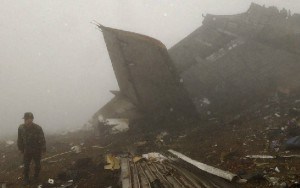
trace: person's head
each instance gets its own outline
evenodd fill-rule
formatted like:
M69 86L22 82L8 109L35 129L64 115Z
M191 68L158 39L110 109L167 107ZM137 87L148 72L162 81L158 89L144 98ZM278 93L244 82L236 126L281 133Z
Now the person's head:
M34 118L33 113L29 112L25 112L27 113L24 113L24 118L23 116L24 122L26 125L27 125L32 123Z

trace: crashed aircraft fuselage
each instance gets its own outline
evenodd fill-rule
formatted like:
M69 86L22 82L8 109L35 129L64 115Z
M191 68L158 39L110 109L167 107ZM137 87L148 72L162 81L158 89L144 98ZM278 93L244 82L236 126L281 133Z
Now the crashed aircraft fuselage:
M161 42L146 36L130 32L99 26L102 30L107 47L120 89L116 97L96 113L94 117L101 115L107 118L125 118L140 117L141 113L157 116L166 116L173 113L177 113L185 115L198 113L202 116L212 117L218 114L234 113L260 102L266 100L276 94L292 95L300 90L299 74L300 66L300 48L299 44L300 38L300 14L292 14L284 9L280 11L274 7L266 8L253 3L248 11L241 14L226 16L206 15L203 21L203 25L174 46L168 51Z

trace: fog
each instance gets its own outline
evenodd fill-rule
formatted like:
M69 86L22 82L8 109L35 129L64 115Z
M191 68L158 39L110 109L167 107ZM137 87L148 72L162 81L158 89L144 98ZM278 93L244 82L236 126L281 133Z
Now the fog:
M0 136L14 135L22 121L23 112L32 111L35 116L35 122L42 126L47 134L64 130L70 130L80 127L89 120L92 115L113 97L108 90L117 90L118 86L116 81L101 32L90 22L94 20L106 26L122 29L144 34L159 39L169 48L201 25L202 19L202 14L233 14L245 12L251 4L251 0L157 0L32 0L1 0L0 15L0 84L1 88L0 99ZM268 6L272 5L289 9L293 12L300 12L300 5L299 0L258 0L254 2Z

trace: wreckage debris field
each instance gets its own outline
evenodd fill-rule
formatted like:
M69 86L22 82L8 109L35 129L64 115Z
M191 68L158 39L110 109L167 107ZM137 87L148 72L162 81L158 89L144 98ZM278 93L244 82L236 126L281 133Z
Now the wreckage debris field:
M275 7L265 7L253 3L247 12L229 16L205 15L202 26L168 50L163 43L150 37L135 33L97 25L102 32L117 80L121 91L112 91L114 97L93 115L81 130L59 135L47 135L47 154L43 156L41 178L36 182L31 182L31 187L76 187L80 188L103 187L113 187L133 188L150 187L300 187L300 81L299 73L300 49L299 42L300 18L299 14L292 14L285 9L279 10ZM22 156L18 154L16 143L14 139L0 141L0 184L4 187L22 187Z

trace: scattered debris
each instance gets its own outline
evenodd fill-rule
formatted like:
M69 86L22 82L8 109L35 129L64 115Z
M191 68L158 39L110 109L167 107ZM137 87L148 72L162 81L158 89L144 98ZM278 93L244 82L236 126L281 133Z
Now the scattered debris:
M281 117L279 113L275 113L275 116L279 118Z
M202 100L204 104L209 105L211 103L208 98L203 98L203 100Z
M54 180L49 178L48 181L49 184L54 184Z
M168 150L168 151L176 156L181 159L191 164L204 171L217 176L225 179L231 181L235 180L239 177L237 175L230 172L227 172L222 170L208 165L194 160L176 151L172 150Z
M129 130L129 120L127 119L106 119L106 125L110 126L111 128L112 134L116 134L121 132L125 132Z
M287 183L285 182L281 182L283 183L280 183L279 187L280 185L280 188L286 188L287 187Z
M271 143L271 147L270 145L271 149L272 149L277 152L279 151L280 144L278 140L273 140Z
M71 147L71 151L75 152L76 153L80 153L82 151L81 146L78 145L76 146Z
M159 153L151 152L153 153L143 154L142 157L144 158L151 161L157 161L161 162L167 159L166 158L166 157Z
M96 146L92 146L92 148L102 149L106 147L98 146L94 145Z
M52 147L47 157L42 160L48 168L60 162L70 165L60 170L57 176L40 186L66 187L70 186L87 187L79 184L104 177L95 173L104 171L109 178L113 179L121 173L123 187L140 187L144 185L155 187L213 187L216 183L195 174L194 169L219 179L229 180L231 184L268 180L270 186L278 186L285 187L299 184L299 151L295 150L300 148L300 122L298 56L300 47L296 47L299 27L293 23L299 23L299 15L288 15L285 10L280 11L273 7L268 8L252 4L248 12L228 17L211 15L204 16L203 27L168 51L161 42L142 35L109 28L99 25L99 28L103 31L109 54L113 55L112 62L121 91L113 91L115 97L93 116L93 121L87 123L82 133L71 132L59 135L64 137L73 136L66 144L67 148ZM13 149L14 141L4 141L1 145L0 167L5 166L2 175L9 178L10 173L14 173L19 178L19 164L8 164L8 160L19 161ZM171 160L170 156L157 153L147 153L151 151L163 150L167 145L188 155L190 158L174 150L168 151L182 160ZM96 157L97 163L86 154L87 150L85 146L93 146ZM189 121L186 114L193 114L193 118L197 116L195 106L201 117L200 121ZM114 154L125 148L133 153L124 155ZM137 120L146 113L150 117L148 122ZM83 142L78 134L89 138L89 142ZM106 156L107 165L105 165L104 152L113 153ZM104 187L114 187L110 181ZM102 148L97 144L110 144ZM246 155L253 152L259 155ZM91 133L95 128L99 131ZM194 49L194 45L201 48ZM240 144L236 146L236 139ZM145 153L142 157L137 155ZM270 20L276 17L276 21ZM143 152L137 152L142 148Z
M274 159L275 157L274 156L266 155L247 155L246 158L261 159Z
M273 177L266 177L267 180L274 186L278 185L279 178Z
M284 158L300 158L300 155L278 155L274 156L268 155L247 155L246 158L259 159L269 159Z
M106 161L108 164L109 165L105 165L104 168L104 169L109 170L116 170L120 169L120 159L117 157L111 154L107 154L109 155L106 155Z
M60 156L65 155L74 151L66 151L68 152L64 152L59 154L54 155L50 157L45 158L40 161L43 161L41 162L46 161L53 158Z
M162 158L163 155L159 153L149 153L151 154L146 154L147 158L136 157L132 158L130 156L126 156L120 157L121 165L121 175L122 187L127 188L133 188L138 187L142 188L147 187L159 188L166 187L191 187L195 188L208 187L224 187L228 186L228 183L219 180L217 181L213 179L208 179L204 176L197 176L191 172L191 171L181 167L180 163L178 163L166 157L161 161L156 158ZM152 160L155 158L156 160Z
M156 143L160 145L164 145L165 143L164 139L168 134L169 136L169 133L165 131L161 132L161 133L157 135L156 139Z

